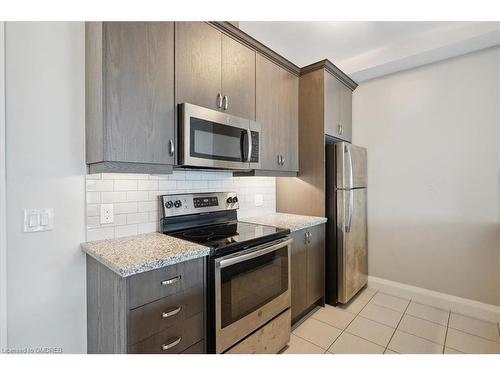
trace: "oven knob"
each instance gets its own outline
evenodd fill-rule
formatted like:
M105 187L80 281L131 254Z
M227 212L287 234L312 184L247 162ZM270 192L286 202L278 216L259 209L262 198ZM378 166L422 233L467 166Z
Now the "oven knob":
M227 203L229 204L233 203L233 198L232 197L228 197L227 199Z
M176 200L174 203L175 208L180 208L182 206L182 202L180 200Z
M238 202L238 198L236 196L232 198L232 202L234 203L237 203Z
M168 209L171 209L173 207L173 203L172 201L168 201L165 203L165 207Z

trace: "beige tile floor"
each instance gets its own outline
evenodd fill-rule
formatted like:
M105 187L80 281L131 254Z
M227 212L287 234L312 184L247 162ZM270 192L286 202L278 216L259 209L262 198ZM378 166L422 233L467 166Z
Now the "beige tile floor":
M380 292L370 289L364 289L347 305L331 306L327 305L319 309L292 332L291 339L285 354L463 354L467 353L482 354L500 354L500 329L499 324L461 315L449 310L444 310Z

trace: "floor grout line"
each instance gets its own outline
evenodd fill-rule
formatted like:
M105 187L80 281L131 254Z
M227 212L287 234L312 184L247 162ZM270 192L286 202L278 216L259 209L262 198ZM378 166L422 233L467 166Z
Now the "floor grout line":
M449 328L449 324L451 316L451 310L449 310L448 315L448 319L446 328L445 339L444 341L442 354L444 354L446 346L447 337Z
M402 320L407 310L411 303L412 299L410 299L399 321L391 336L386 345L384 352L388 349L388 347ZM390 350L392 350L391 348Z
M405 315L409 315L409 316L423 320L427 322L433 323L438 325L442 327L447 327L447 322L446 324L442 324L435 321L433 321L429 319L406 312ZM446 310L443 310L443 312L446 312ZM447 312L450 313L450 311Z
M329 350L333 345L347 329L351 324L359 315L359 314L374 297L378 292L378 289L366 302L363 307L358 313L356 313L354 317L346 326L341 332L337 338L331 343L327 350L327 353ZM367 341L369 341L368 339Z

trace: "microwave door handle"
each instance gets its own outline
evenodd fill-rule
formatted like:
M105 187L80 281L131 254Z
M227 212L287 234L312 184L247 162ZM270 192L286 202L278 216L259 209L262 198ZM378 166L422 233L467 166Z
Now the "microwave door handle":
M251 131L249 127L247 130L248 154L246 161L246 162L250 163L251 162L252 148L252 142Z
M218 265L221 269L232 265L238 263L255 258L274 251L289 245L292 241L292 239L287 239L276 244L268 247L263 248L259 250L253 251L240 255L236 254L234 255L216 262L216 266Z

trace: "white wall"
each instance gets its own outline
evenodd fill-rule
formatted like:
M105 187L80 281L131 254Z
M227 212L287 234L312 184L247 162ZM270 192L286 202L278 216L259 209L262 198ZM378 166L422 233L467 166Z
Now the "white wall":
M7 267L7 288L8 348L61 347L64 353L86 352L85 258L78 245L85 240L84 80L84 23L61 22L57 23L8 23L6 24L7 178ZM23 233L23 208L55 208L54 231L34 233Z
M499 102L500 51L498 47L481 51L362 83L353 94L353 142L368 149L369 274L374 276L488 303L500 305L500 260L498 235L499 157Z
M87 240L95 240L120 237L158 231L160 208L158 196L165 194L178 194L190 192L204 192L233 191L237 193L240 205L237 217L242 218L269 213L274 213L276 209L276 186L274 177L233 177L231 172L177 171L170 175L126 174L97 174L87 176ZM100 224L100 203L112 203L114 207L114 224ZM262 206L255 206L255 195L262 195L263 201Z

